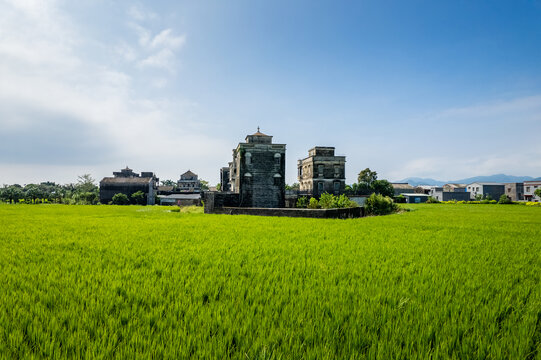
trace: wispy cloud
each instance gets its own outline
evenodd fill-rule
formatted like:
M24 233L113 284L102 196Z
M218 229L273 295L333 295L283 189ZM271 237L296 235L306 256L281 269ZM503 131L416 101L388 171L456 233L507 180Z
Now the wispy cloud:
M184 36L176 36L171 28L163 30L145 40L143 35L139 40L145 45L125 43L120 47L103 39L85 38L84 33L56 1L0 1L0 108L0 127L3 139L0 154L0 182L19 181L16 176L29 173L20 169L25 166L43 169L49 165L52 172L64 166L66 173L82 167L94 172L95 176L102 176L127 163L153 171L166 168L168 164L178 164L178 155L173 151L180 143L187 148L197 148L201 142L212 142L200 130L203 123L195 123L190 115L196 107L191 101L179 99L170 100L168 96L149 96L147 92L141 92L135 83L150 83L162 88L166 81L164 76L148 76L139 70L130 72L128 68L115 68L111 63L89 58L84 50L86 42L100 42L126 60L143 62L147 66L154 66L174 72L175 52L184 44ZM66 175L44 171L35 177L62 180ZM211 158L211 154L202 149L199 156Z

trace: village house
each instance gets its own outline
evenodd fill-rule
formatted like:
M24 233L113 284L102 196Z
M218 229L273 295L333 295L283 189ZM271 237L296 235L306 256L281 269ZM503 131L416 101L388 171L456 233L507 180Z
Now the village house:
M397 196L401 194L408 193L413 193L415 192L415 188L411 185L407 183L391 183L391 184L393 187L394 191L394 195Z
M448 183L443 185L443 191L446 192L466 192L467 184Z
M520 201L524 200L524 183L505 183L505 195L510 199L513 201Z
M433 187L428 194L439 201L470 201L470 193L465 191L445 191L445 187Z
M532 181L524 181L523 185L524 187L524 198L526 201L539 202L541 201L541 198L535 195L535 191L539 188L541 188L541 180L536 180Z
M488 197L488 196L494 200L498 200L501 196L501 195L505 194L505 183L481 182L472 183L467 185L466 189L470 194L470 199L475 200L477 195L481 195L483 199Z
M181 192L199 193L201 190L201 185L198 179L198 175L189 170L182 174L177 182L177 190Z
M157 191L157 186L159 179L155 176L153 172L142 172L140 175L127 167L119 172L113 172L113 177L105 177L100 182L100 201L102 204L106 204L110 202L115 194L120 193L127 195L129 198L134 192L141 191L144 193L147 205L154 205Z

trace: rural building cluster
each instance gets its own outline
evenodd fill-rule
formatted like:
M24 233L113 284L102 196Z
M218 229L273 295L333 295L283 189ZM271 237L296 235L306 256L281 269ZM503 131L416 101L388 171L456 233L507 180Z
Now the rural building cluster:
M262 133L259 128L254 134L249 135L232 150L232 161L220 169L220 179L221 189L217 191L202 191L198 175L189 170L182 174L176 184L159 186L159 180L153 172L136 173L127 167L118 172L113 172L113 177L105 177L100 183L100 202L109 203L115 194L122 193L129 196L139 191L143 192L148 205L158 204L167 205L198 205L204 199L206 211L213 212L223 208L293 208L300 196L319 198L324 193L339 195L345 193L346 183L345 171L346 157L342 155L336 155L334 147L316 146L308 150L308 157L297 160L297 174L299 189L294 191L285 191L286 144L274 143L273 136ZM405 183L392 183L395 196L403 196L408 203L424 203L431 197L440 201L467 201L490 198L496 200L505 194L511 201L541 201L534 193L537 188L541 187L541 181L526 181L522 183L495 183L479 182L468 184L460 184L450 183L443 186L415 186Z

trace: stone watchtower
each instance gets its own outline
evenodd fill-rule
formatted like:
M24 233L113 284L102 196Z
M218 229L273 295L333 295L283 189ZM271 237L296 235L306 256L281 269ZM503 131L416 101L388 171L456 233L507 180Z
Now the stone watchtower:
M272 144L272 136L261 133L258 128L257 132L251 135L246 136L245 143L239 143L236 149L233 150L233 161L230 165L230 190L239 194L239 205L242 207L251 207L280 208L285 206L285 156L286 144Z
M344 193L345 187L345 156L335 156L335 147L323 147L317 146L309 150L309 157L299 160L297 165L298 171L298 178L301 192L308 193L313 196L318 197L325 192L336 195Z

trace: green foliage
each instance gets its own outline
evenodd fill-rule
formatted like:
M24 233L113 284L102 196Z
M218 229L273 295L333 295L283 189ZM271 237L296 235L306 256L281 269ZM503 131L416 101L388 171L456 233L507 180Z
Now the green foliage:
M439 203L440 201L438 199L431 196L429 196L426 202L427 203ZM456 204L456 201L455 202Z
M315 209L319 208L318 200L315 198L310 198L310 200L308 206L309 209Z
M164 180L161 180L160 182L162 186L172 186L176 187L177 185L177 183L175 181L168 179Z
M369 215L387 215L399 211L398 205L394 203L390 197L385 197L379 194L373 194L365 200L365 212Z
M200 182L201 190L209 190L209 182L205 180L201 179L200 178Z
M541 188L539 188L535 190L534 193L537 197L541 198Z
M139 205L144 205L146 204L145 193L139 190L131 195L132 204L133 203Z
M298 208L307 208L309 203L309 201L307 197L306 196L302 196L297 199L296 206Z
M401 215L347 220L329 220L169 213L171 207L17 206L0 205L0 359L92 358L162 359L357 359L536 359L539 340L541 249L541 208L534 206L447 206L407 204L413 211Z
M326 193L320 194L320 198L318 203L320 208L327 209L334 208L336 207L335 202L335 196L332 194Z
M358 183L360 184L364 184L371 189L373 182L377 180L377 172L373 171L372 171L368 168L367 168L363 170L358 174Z
M300 188L300 187L299 183L294 183L291 185L286 184L285 186L285 190L299 190Z
M398 203L406 203L406 198L403 194L399 194L399 195L395 197L395 202Z
M130 204L130 200L129 200L128 196L122 193L116 193L112 198L111 204L112 203L114 205L126 205Z
M483 195L481 194L476 194L475 196L475 200L477 201L481 201L483 199Z
M497 202L500 204L512 204L512 202L510 198L504 194L503 193L500 197L499 201Z
M372 188L376 194L381 194L379 195L390 197L392 198L394 195L394 189L390 182L386 180L374 180L372 184Z
M221 183L218 183L216 186L216 190L219 191L221 191Z

